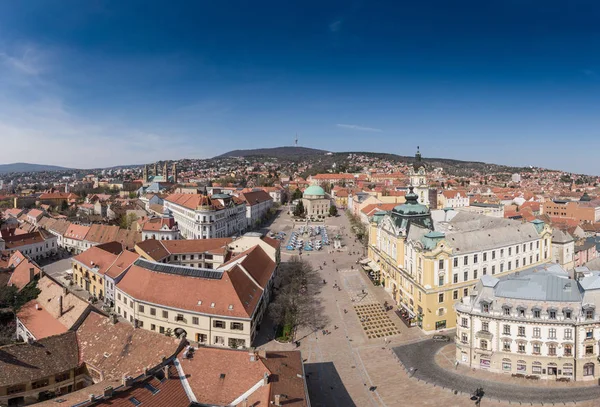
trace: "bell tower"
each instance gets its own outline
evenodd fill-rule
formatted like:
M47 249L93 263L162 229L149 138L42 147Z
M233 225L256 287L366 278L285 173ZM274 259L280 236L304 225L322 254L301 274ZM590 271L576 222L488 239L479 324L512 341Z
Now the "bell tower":
M143 169L143 182L146 183L147 183L149 179L148 172L148 165L146 164Z
M178 179L176 163L173 163L172 166L172 181L175 185L176 184L178 183Z
M165 161L163 165L163 170L162 175L165 182L169 181L168 180L168 163Z

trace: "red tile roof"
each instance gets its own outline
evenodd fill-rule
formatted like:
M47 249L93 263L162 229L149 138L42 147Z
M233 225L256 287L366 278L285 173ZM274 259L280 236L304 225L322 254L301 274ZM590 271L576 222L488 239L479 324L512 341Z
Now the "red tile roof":
M69 329L56 319L35 300L33 300L24 305L18 313L17 315L19 320L36 339L37 340L51 336L61 334Z
M41 271L39 267L33 262L28 259L30 258L24 257L21 261L18 256L13 263L11 258L12 264L16 264L16 268L14 269L9 281L7 285L12 285L16 286L19 290L23 288L33 280L31 280L32 268L34 277L35 276L39 275Z

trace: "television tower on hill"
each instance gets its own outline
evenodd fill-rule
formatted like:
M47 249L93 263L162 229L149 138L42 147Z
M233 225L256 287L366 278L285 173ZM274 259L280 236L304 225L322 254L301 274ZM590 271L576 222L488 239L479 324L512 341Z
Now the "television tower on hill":
M295 143L295 147L298 147L298 137L296 132Z

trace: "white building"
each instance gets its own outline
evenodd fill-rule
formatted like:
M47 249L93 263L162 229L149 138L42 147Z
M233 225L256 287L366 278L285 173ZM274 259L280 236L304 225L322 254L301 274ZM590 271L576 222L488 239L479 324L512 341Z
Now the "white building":
M254 227L260 223L266 216L273 203L273 198L266 192L258 189L257 191L247 192L240 195L240 198L244 200L246 204L246 211L247 227L250 228Z
M39 260L56 254L58 250L57 238L46 231L41 230L41 231L17 235L5 236L3 240L0 237L0 247L12 253L19 251L33 260Z
M142 240L154 239L159 240L177 240L181 238L181 235L177 224L171 212L168 208L164 207L163 213L161 217L152 217L143 223L141 227L142 236Z
M520 183L521 181L521 175L519 173L515 173L511 175L511 181L515 183Z
M548 265L535 267L505 278L496 278L489 275L483 276L471 294L455 305L457 315L456 356L458 362L471 368L509 374L533 375L545 379L568 378L572 380L595 380L599 378L600 332L600 318L596 311L600 305L600 272L586 272L580 281L569 279L567 272L558 265Z
M238 198L227 194L217 194L210 196L203 194L171 194L165 198L163 206L171 211L183 237L187 239L202 239L231 236L242 233L247 228L246 211L246 204Z
M447 208L456 208L469 207L470 201L465 191L451 190L443 190L438 196L438 206L440 209Z

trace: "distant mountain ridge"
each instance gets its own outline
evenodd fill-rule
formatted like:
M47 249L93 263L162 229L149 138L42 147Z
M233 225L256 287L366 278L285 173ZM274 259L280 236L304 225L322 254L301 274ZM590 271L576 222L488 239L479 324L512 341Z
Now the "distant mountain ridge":
M0 164L0 173L23 172L33 172L56 171L61 171L72 170L69 168L59 166L38 164L24 163L12 163L10 164Z
M285 147L266 148L254 149L236 150L230 151L213 158L241 157L264 156L279 158L285 158L303 156L308 156L323 155L329 152L328 151L304 147L284 146Z

